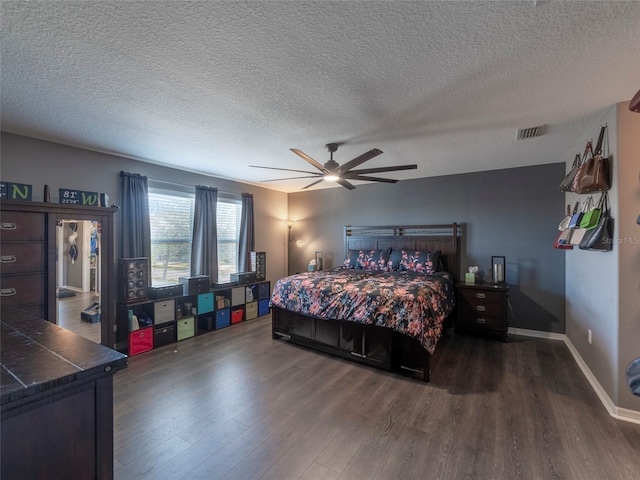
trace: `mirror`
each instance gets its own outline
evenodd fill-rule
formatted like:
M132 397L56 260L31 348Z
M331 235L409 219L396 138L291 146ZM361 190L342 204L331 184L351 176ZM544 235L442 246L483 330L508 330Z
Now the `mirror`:
M101 243L101 223L97 221L69 219L58 220L56 227L56 298L57 324L62 327L97 343L101 343L101 313L100 309L101 299L101 263L100 259Z

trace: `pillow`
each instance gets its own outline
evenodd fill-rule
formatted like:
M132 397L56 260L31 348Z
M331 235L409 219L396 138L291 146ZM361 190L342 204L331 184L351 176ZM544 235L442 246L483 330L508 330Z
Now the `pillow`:
M388 265L388 269L392 270L409 271L424 273L429 275L439 271L440 250L430 251L423 251L393 250L390 255Z
M386 271L389 257L390 249L365 250L349 250L348 255L343 264L343 268L350 268L370 270L379 270Z
M349 249L348 252L347 257L343 263L343 268L357 268L357 263L359 254L359 250L353 250Z

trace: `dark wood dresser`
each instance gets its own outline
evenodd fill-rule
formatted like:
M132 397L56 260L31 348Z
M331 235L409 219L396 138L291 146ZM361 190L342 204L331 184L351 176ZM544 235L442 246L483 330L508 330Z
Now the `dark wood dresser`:
M1 347L0 400L1 422L0 427L2 436L0 477L4 480L17 479L61 479L65 478L100 479L113 479L113 374L127 366L127 357L116 351L88 340L42 319L38 319L11 308L3 308L0 323Z
M508 341L508 304L509 286L503 284L497 285L485 283L475 284L460 283L456 285L457 297L457 313L455 327L457 333L472 332L501 337L504 341Z
M0 477L4 480L14 479L113 478L113 404L112 375L126 366L126 356L110 348L115 345L115 302L112 294L115 277L113 230L115 209L51 203L1 200L0 205L0 307L1 366L0 373L1 458ZM101 346L58 326L56 292L57 251L56 230L65 220L98 222L102 238L98 262L101 288Z

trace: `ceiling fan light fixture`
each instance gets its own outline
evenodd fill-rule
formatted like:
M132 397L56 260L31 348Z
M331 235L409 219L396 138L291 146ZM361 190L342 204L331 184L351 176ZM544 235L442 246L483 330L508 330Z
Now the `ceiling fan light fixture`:
M264 180L264 182L272 181L289 180L308 178L314 179L313 182L303 187L302 190L308 189L324 181L331 182L335 182L347 189L352 190L356 188L349 180L355 180L372 182L397 183L398 180L384 178L372 176L368 176L369 173L378 173L414 169L418 169L416 164L353 170L354 168L371 159L383 153L380 149L374 148L355 158L341 165L333 160L333 153L338 149L339 143L330 143L325 146L330 153L330 158L328 162L323 165L296 148L291 148L290 150L318 170L318 172L302 170L275 167L257 166L251 165L252 167L259 168L288 171L309 174L306 176L302 176L271 180ZM288 225L290 229L292 225Z

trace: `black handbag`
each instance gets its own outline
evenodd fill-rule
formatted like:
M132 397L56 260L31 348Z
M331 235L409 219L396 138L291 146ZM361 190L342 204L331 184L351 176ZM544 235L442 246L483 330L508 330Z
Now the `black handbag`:
M612 250L614 241L613 234L613 221L610 215L610 211L608 201L608 196L605 191L605 196L603 204L601 217L596 227L590 230L587 230L587 232L580 243L579 247L581 250L600 251L606 252Z
M574 159L571 169L567 174L559 186L560 191L568 192L572 192L573 190L572 186L577 172L579 167L581 163L581 158L579 153L577 153Z

